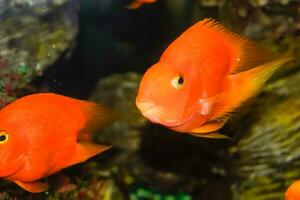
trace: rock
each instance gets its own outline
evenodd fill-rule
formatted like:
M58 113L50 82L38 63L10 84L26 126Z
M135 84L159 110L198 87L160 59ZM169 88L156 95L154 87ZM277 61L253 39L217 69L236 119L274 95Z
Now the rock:
M16 91L24 87L35 77L41 75L46 67L50 65L68 49L74 45L74 39L77 33L77 1L59 0L52 1L48 0L35 1L27 0L0 0L0 81L0 107L14 99L17 95Z
M293 180L300 178L300 162L300 148L299 144L300 138L300 86L300 72L299 72L278 80L268 85L258 99L255 100L254 104L251 108L251 112L247 115L243 116L243 122L236 122L236 126L231 127L242 137L230 151L235 161L233 164L234 173L239 181L232 188L235 199L244 200L249 200L256 199L260 200L275 199L283 199L286 188Z
M135 97L136 97L140 79L141 79L141 75L134 73L129 73L125 74L116 74L100 80L91 95L89 100L102 103L115 110L116 114L120 116L120 120L119 120L105 130L102 137L110 143L119 148L126 149L126 151L133 151L137 150L140 142L140 135L141 133L140 128L146 124L147 120L142 116L138 110L135 105Z

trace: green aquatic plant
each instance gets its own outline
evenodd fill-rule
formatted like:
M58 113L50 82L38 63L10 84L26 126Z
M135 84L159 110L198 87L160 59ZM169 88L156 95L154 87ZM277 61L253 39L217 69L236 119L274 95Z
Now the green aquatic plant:
M154 190L141 187L137 187L133 189L132 189L129 194L129 200L191 200L193 199L191 195L190 194L182 193L167 194L161 193L157 191Z

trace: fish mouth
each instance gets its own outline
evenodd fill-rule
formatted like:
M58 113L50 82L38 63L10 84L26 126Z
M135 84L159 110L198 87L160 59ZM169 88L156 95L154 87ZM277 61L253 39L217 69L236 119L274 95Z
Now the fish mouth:
M136 104L139 109L144 117L148 119L153 123L158 124L162 124L162 120L158 117L160 112L156 105L154 103L147 101L137 101Z
M9 166L3 169L9 169L8 171L4 173L0 171L0 177L3 178L10 178L8 177L12 176L20 170L22 166L20 163L22 159L20 158L16 160L14 160L16 161Z
M170 128L177 128L187 125L193 121L196 116L196 114L194 114L194 115L190 117L190 118L183 122L179 124L175 125L170 125L166 127Z
M167 128L174 129L182 127L187 125L193 121L197 114L197 112L186 120L182 122L179 121L174 119L164 120L159 117L160 115L161 117L162 110L159 106L152 102L146 101L140 101L136 103L143 116L150 120L152 123L159 124L166 126Z

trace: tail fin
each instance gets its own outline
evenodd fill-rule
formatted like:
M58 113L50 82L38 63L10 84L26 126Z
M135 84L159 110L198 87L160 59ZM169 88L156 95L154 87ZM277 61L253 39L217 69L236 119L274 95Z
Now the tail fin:
M293 59L293 57L289 55L283 55L277 59L266 63L259 66L243 72L237 74L231 75L232 85L229 94L231 98L229 98L231 102L230 103L230 108L227 108L232 111L238 107L244 102L251 97L257 94L260 90L264 84L279 67L285 63Z
M259 66L243 72L237 74L231 75L233 83L239 90L238 93L244 99L254 95L258 92L263 85L280 66L289 61L293 59L293 57L289 55L285 55L281 56L277 59L266 63Z
M79 104L81 108L84 113L86 119L86 123L83 129L80 131L82 138L87 138L87 141L90 134L100 130L110 123L117 119L117 114L111 109L107 108L107 107L100 104L93 103L91 102L78 100ZM83 135L86 134L85 136Z
M201 100L210 107L210 117L211 121L207 122L204 126L196 129L192 132L202 133L209 132L215 132L225 124L230 115L243 105L250 98L258 93L264 84L277 69L286 62L287 62L294 58L288 55L283 55L277 59L266 63L259 66L246 71L231 75L230 74L231 86L219 94L210 98Z

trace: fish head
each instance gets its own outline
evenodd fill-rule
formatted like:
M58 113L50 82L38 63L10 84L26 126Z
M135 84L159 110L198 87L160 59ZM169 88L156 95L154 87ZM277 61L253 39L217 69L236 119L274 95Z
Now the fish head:
M204 101L218 95L224 91L230 85L228 76L231 64L231 51L218 32L209 27L214 25L208 19L203 22L197 23L182 34L169 45L163 53L159 61L147 70L142 79L136 101L137 106L145 117L154 123L158 123L180 132L190 132L194 128L203 124L211 117L213 112L211 104Z
M1 111L0 114L0 170L0 177L8 177L12 175L22 168L24 161L23 163L24 156L28 149L30 145L26 142L27 140L26 131L14 120L16 119L13 114L10 116L1 115L5 113Z
M136 101L136 105L144 116L145 117L154 123L158 123L165 126L170 127L178 126L185 123L193 118L199 110L198 97L195 91L196 84L194 80L194 74L192 70L193 68L190 69L184 68L184 70L170 65L170 63L164 62L158 62L149 68L144 75L141 81Z

